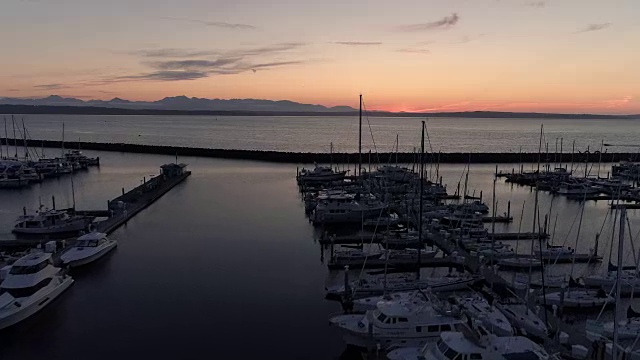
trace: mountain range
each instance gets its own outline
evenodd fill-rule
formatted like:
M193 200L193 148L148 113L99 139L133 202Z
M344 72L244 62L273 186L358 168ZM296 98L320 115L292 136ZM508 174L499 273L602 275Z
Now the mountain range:
M211 99L181 96L168 97L155 101L130 101L116 97L110 100L83 100L52 95L44 98L20 98L0 97L0 114L52 114L117 115L207 115L250 116L325 116L329 114L333 116L357 116L358 110L348 106L341 106L329 107L312 104L304 104L286 100L234 99ZM640 119L640 114L626 115L580 114L521 112L479 111L447 112L403 112L367 111L367 116L382 117L437 117L460 118L503 118L574 119L578 120L593 119Z
M164 110L178 110L201 111L205 110L216 111L240 111L263 112L347 112L356 110L347 106L326 107L321 105L309 104L304 104L286 100L274 101L270 100L248 99L211 99L182 96L168 97L155 101L130 101L116 97L110 100L82 100L75 98L67 98L54 95L43 98L18 98L0 97L0 105L58 106L75 106L129 109Z

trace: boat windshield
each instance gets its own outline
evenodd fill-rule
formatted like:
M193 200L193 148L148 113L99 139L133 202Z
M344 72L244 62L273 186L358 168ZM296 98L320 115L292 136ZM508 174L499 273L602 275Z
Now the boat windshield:
M10 270L10 274L14 275L18 275L33 274L43 269L48 265L48 261L44 261L40 263L35 265L23 266L13 265Z
M46 278L41 281L34 286L19 288L0 288L0 296L5 293L9 293L12 297L16 298L20 298L29 297L36 293L38 291L46 286L51 282L52 278Z
M95 247L98 245L98 241L97 239L93 239L91 240L79 240L76 244L75 246L78 247Z
M461 354L454 350L448 347L448 346L444 341L440 340L437 345L438 350L448 359L453 360L458 360L462 358Z

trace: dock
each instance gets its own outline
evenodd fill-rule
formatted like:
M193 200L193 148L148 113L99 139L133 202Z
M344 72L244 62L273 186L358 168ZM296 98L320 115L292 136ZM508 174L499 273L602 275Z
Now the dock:
M150 205L192 174L186 170L186 164L167 164L161 166L160 174L149 179L144 179L143 184L127 192L123 190L121 195L109 201L107 210L84 210L64 209L77 214L105 218L104 220L95 222L92 230L109 234L127 222L141 211ZM14 250L31 248L39 244L54 240L59 244L59 248L63 248L67 244L74 242L76 237L59 238L44 235L41 237L32 239L0 240L0 249Z
M150 205L192 174L186 170L186 164L166 164L161 167L161 174L148 180L145 180L143 184L133 189L110 201L108 206L111 216L105 220L100 222L96 226L96 230L104 233L109 234L128 221L142 210Z
M343 270L347 266L352 269L382 269L387 268L396 270L400 269L408 271L413 271L417 269L418 265L415 258L410 258L406 259L396 259L392 260L380 259L373 259L333 260L327 263L329 270ZM425 259L419 263L419 268L455 268L462 272L464 271L465 267L464 262L455 257L446 257L444 258L439 258Z

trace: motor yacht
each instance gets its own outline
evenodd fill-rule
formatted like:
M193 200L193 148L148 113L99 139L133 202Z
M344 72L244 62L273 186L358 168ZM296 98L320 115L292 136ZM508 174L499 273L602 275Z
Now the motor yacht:
M11 326L31 316L45 307L69 287L73 284L74 280L59 268L52 265L51 254L47 253L31 253L19 259L12 265L6 278L0 285L0 329Z
M117 244L117 240L108 239L105 233L93 232L82 236L77 239L74 245L67 249L60 257L64 265L75 267L81 266L97 260L116 248Z

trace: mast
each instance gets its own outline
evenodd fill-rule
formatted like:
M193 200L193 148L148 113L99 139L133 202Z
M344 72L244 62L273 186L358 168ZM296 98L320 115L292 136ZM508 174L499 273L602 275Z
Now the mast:
M65 125L63 121L62 126L62 141L61 145L62 153L62 157L64 160L64 141L65 129Z
M331 141L330 146L330 170L331 168L333 172L333 144Z
M24 122L24 118L22 118L23 136L23 142L25 154L25 160L26 162L29 156L27 145L26 132L26 127Z
M575 145L575 141L574 139L572 145L571 162L571 172L573 172L574 164L574 159Z
M396 144L395 161L395 165L397 168L398 164L398 160L399 142L399 136L400 135L396 134Z
M618 260L618 267L616 279L616 309L615 313L618 313L617 308L620 300L621 282L623 254L624 233L624 229L626 220L626 208L621 206L620 211L620 222L619 237ZM617 316L614 315L614 328L613 335L612 358L617 360L618 327L618 323Z
M562 160L563 150L563 137L561 137L560 140L560 155L559 159L560 163L560 168L562 168L563 158Z
M423 231L422 227L423 203L424 174L424 141L425 125L425 121L422 121L421 145L420 162L420 184L419 203L418 226L418 242L420 245L418 248L418 253L417 258L418 262L416 272L416 277L419 281L420 277L421 253L423 248L422 235Z
M600 169L602 157L603 146L604 146L603 140L601 140L601 145L599 155L598 166L597 170L597 174L598 180L600 177Z
M0 145L0 159L4 158L3 157L3 152L4 146L1 142ZM5 129L5 144L6 142L6 117L3 117L4 121ZM7 156L8 158L8 153Z
M13 136L13 142L15 150L15 157L17 160L18 156L18 153L16 135L15 120L13 115L12 114L12 118Z
M360 94L359 101L359 139L358 152L359 156L358 169L358 176L362 175L361 174L362 158L362 104L363 100L362 99L362 94Z
M537 169L537 173L536 179L539 178L540 167L541 159L541 152L543 133L543 124L541 124L541 128L539 142L538 160Z

